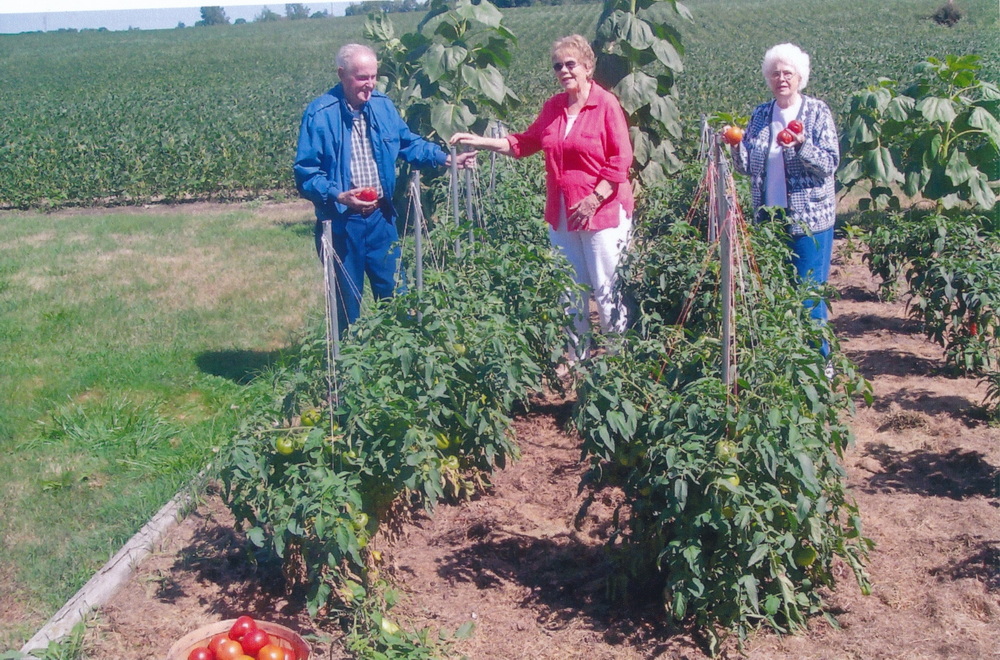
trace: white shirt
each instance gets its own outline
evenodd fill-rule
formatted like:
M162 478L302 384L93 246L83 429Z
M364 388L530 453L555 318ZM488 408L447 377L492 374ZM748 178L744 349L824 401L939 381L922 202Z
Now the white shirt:
M775 206L787 208L788 204L783 155L783 148L777 141L777 134L786 128L787 124L798 116L803 100L800 94L798 101L786 109L781 109L776 102L773 107L771 126L770 144L767 163L766 178L766 188L763 201L765 206Z

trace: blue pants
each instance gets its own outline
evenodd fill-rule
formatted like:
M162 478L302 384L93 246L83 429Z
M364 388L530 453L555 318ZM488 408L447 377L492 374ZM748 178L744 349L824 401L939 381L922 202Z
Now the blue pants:
M336 293L339 327L341 334L359 317L365 276L367 274L375 301L392 296L396 289L396 279L401 253L398 233L394 222L387 219L380 208L368 215L353 214L331 221L333 246L336 257ZM317 251L321 257L322 222L317 221L314 232Z
M834 234L834 228L810 235L794 236L789 237L789 246L792 252L792 263L801 282L812 281L818 284L825 284L829 276ZM828 319L828 308L824 299L805 299L804 304L810 311L810 316L822 323L826 323ZM820 349L824 357L828 357L830 350L828 342L824 341Z

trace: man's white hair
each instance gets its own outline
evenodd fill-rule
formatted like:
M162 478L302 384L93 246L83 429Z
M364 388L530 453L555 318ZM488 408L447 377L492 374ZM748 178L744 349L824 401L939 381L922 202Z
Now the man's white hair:
M373 49L365 45L356 43L350 43L341 47L336 55L335 62L338 69L349 70L352 63L360 56L369 56L377 61L377 56Z
M764 54L761 70L766 82L770 72L779 61L794 68L800 77L799 91L805 89L809 80L810 68L810 56L796 45L789 43L774 45Z

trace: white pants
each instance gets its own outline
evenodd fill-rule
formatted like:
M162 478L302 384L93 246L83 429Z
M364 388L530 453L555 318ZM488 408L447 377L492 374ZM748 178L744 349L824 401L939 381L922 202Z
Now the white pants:
M565 212L561 216L559 229L549 228L550 241L555 249L567 258L573 269L575 282L583 285L588 289L579 295L567 299L567 311L573 319L573 326L569 331L571 347L580 360L588 355L587 347L580 340L590 332L589 299L592 293L596 304L602 333L621 332L625 329L627 318L625 305L615 301L613 293L620 257L630 241L632 219L622 211L618 227L594 231L570 231L565 229L566 223Z

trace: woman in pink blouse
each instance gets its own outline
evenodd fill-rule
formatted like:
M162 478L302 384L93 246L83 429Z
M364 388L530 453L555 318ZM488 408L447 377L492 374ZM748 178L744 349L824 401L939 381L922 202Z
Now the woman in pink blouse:
M533 123L523 132L500 138L488 138L466 133L456 133L451 140L451 144L462 144L520 158L542 151L545 157L547 197L544 217L548 224L551 243L570 261L577 282L586 286L595 299L603 332L621 332L626 326L626 309L613 293L619 259L629 239L634 205L633 192L627 176L633 157L626 120L617 98L592 80L596 58L588 42L578 34L556 40L552 48L552 65L557 80L564 90L548 100ZM588 294L570 302L568 310L575 322L569 334L574 358L586 358L588 351L582 339L590 329Z

